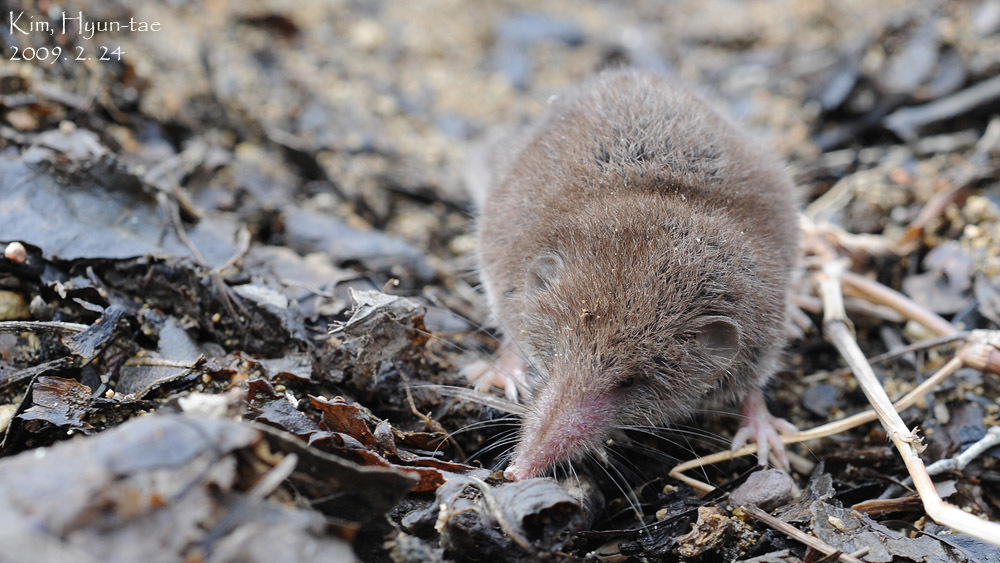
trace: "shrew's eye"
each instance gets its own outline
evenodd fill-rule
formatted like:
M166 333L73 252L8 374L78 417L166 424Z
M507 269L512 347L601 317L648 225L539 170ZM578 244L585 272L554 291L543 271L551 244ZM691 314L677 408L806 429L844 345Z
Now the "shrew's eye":
M630 376L623 379L618 383L618 387L621 389L629 388L634 386L636 382L636 378L634 376Z

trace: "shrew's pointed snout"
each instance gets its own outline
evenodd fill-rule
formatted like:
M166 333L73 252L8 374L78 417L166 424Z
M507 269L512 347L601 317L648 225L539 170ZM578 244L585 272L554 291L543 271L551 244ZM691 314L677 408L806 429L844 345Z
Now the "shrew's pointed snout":
M504 471L504 477L514 482L540 476L559 464L573 461L587 452L601 448L610 432L614 413L612 396L605 392L590 398L573 401L565 394L561 394L549 387L543 390L536 403L536 407L527 416L523 424L522 434L512 462Z
M516 462L513 462L504 470L503 477L509 481L519 481L531 478L531 476L522 471Z

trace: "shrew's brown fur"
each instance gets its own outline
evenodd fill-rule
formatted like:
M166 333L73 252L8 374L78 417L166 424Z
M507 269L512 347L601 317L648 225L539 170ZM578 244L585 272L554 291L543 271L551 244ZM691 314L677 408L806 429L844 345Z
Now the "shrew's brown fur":
M566 460L576 449L599 449L613 428L634 425L660 425L686 417L695 410L738 400L752 387L759 387L774 371L783 340L787 289L798 251L797 199L791 183L775 158L691 92L665 76L630 70L607 71L553 101L543 119L498 151L479 215L481 275L496 319L529 358L535 387L516 456L539 467Z

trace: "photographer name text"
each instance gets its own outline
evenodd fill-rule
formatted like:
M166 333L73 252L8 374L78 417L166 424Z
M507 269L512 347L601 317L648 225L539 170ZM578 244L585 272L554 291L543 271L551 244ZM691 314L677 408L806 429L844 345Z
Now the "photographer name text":
M117 32L157 32L162 30L162 24L158 21L148 21L138 20L131 16L128 20L89 20L82 11L72 14L62 12L60 17L54 21L47 19L38 19L23 12L9 11L9 34L14 35L29 35L37 33L53 35L58 32L62 34L76 34L87 40L92 39L96 33Z

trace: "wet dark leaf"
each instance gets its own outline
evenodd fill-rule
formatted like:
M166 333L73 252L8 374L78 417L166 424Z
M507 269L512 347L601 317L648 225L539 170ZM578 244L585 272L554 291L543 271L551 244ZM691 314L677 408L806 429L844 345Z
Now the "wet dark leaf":
M249 381L249 388L248 401L256 413L254 420L258 422L272 426L290 433L301 438L307 439L314 434L321 431L319 425L300 411L284 396L276 394L266 380L258 379Z
M260 245L252 247L244 260L244 270L250 275L262 278L270 287L281 287L283 292L296 302L301 309L304 316L311 317L320 309L332 308L339 312L347 307L346 300L332 295L331 288L344 281L357 279L358 275L352 271L335 267L324 254L316 253L304 257L292 250L284 247Z
M307 381L311 379L313 367L311 356L304 354L292 354L284 357L272 359L257 360L256 363L262 367L267 377L272 381L281 378L302 380Z
M43 375L64 375L64 373L73 363L69 357L54 360L19 370L15 370L5 371L0 379L0 388Z
M377 369L385 363L410 359L414 349L424 344L429 338L429 334L423 322L424 307L412 300L375 291L355 291L351 289L350 293L353 304L351 319L330 331L336 335L343 334L348 342L357 347L356 357L360 387L364 388L375 384L374 379Z
M289 309L279 310L259 305L253 301L240 298L221 279L185 261L142 259L107 262L94 267L95 272L112 290L125 295L142 295L145 303L179 319L187 318L195 322L199 330L220 345L240 348L247 353L259 353L269 357L281 356L288 348L298 349L302 321Z
M928 21L915 26L906 38L904 44L891 60L883 73L876 77L882 89L888 94L911 94L927 79L937 64L938 56L938 31L934 21Z
M953 403L948 405L950 416L947 427L947 433L952 442L952 447L947 451L955 452L983 438L987 432L984 422L985 414L982 407L977 403L961 401Z
M475 487L462 480L453 480L438 489L436 495L436 503L439 507L436 527L440 533L439 543L445 550L446 556L455 557L473 550L484 558L513 561L532 561L532 556L499 530L487 504Z
M288 246L302 254L323 252L330 256L338 266L360 263L366 271L384 272L394 277L425 282L432 280L437 273L422 255L409 244L378 231L363 231L343 223L334 217L302 209L292 209L285 213L284 221Z
M168 383L183 379L193 379L198 375L194 370L202 356L198 345L173 317L167 317L158 322L158 351L154 353L145 353L131 362L127 362L120 370L116 393L142 398L154 390Z
M395 437L391 426L387 420L382 420L377 424L373 433L374 437L379 449L392 457L396 457L398 453L395 442Z
M412 448L428 451L440 448L444 441L444 437L438 433L404 431L401 434L402 445Z
M508 521L517 526L520 532L536 546L547 550L560 548L568 541L570 534L582 528L584 517L579 502L568 495L558 483L550 479L531 479L505 484L496 488L494 493Z
M111 304L100 318L86 330L64 340L64 342L73 353L79 355L84 361L88 361L95 356L115 338L126 335L130 328L129 323L130 316L124 308Z
M42 421L58 427L89 433L93 427L84 420L90 406L92 389L74 380L48 376L39 376L31 389L32 405L17 417L27 421Z
M291 435L273 430L266 426L259 426L272 451L296 454L299 461L290 479L298 491L313 502L313 507L328 515L333 516L352 522L365 522L390 510L405 492L413 486L417 480L413 474L403 468L375 467L356 464L309 446Z
M924 260L925 273L907 277L903 281L903 290L917 302L938 313L945 314L954 313L966 307L971 299L972 275L973 260L957 242L949 241L938 246L927 255Z
M170 317L161 319L157 324L158 352L144 352L126 363L120 368L118 380L115 391L120 394L141 398L164 385L179 380L192 380L198 375L194 370L202 358L198 345L184 329L179 326L177 319Z
M164 561L178 561L195 552L211 561L230 560L251 547L256 552L247 560L258 561L266 554L280 560L327 561L350 557L350 546L343 541L323 534L324 520L309 509L289 507L246 494L238 484L241 470L254 471L252 447L264 438L256 428L229 421L198 419L179 416L146 416L88 439L59 445L40 455L29 453L0 461L0 521L8 534L0 549L5 560L22 560L30 552L53 554L56 561L127 560L149 559L151 548L161 553ZM235 454L240 451L250 454L250 458Z
M114 183L107 180L108 171L103 169L85 169L69 183L64 177L31 167L23 161L0 158L0 195L5 203L0 209L0 239L23 240L44 249L46 256L69 260L83 258L125 258L148 255L163 256L192 256L191 251L178 238L172 225L153 197L143 190L139 179L117 170ZM205 220L186 233L211 266L222 264L235 252L235 223Z
M971 563L1000 563L1000 551L994 546L965 534L956 532L930 522L924 530L948 545L957 548L956 551L961 551L957 555L963 557Z
M941 542L926 536L911 538L882 526L865 515L853 512L849 509L836 507L816 500L809 506L813 514L812 530L815 535L832 546L845 552L850 553L865 547L871 549L864 559L873 563L890 562L898 558L911 561L928 562L964 561L964 558L954 558L945 548Z

